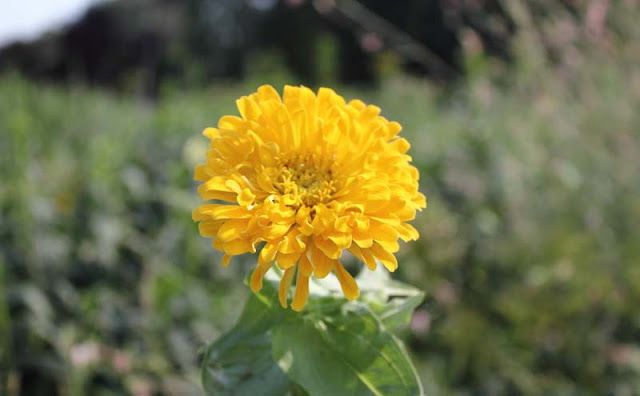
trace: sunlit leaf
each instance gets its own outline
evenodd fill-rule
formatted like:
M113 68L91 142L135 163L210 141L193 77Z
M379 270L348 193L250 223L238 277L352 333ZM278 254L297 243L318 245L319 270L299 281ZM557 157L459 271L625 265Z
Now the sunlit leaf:
M211 395L232 395L236 396L251 395L285 395L292 385L288 378L274 362L272 356L269 328L276 322L281 320L284 312L280 307L273 307L275 290L269 287L265 287L265 291L258 295L251 295L238 322L234 328L206 349L202 369L202 381L206 392Z
M279 365L292 381L298 383L312 395L375 395L414 396L424 394L414 367L398 339L385 330L381 322L364 303L352 302L343 305L333 312L320 316L310 312L306 315L288 316L283 322L275 324L272 330L273 354Z
M414 310L421 304L424 299L424 292L410 285L391 279L387 271L364 271L358 276L357 280L362 290L363 299L368 302L371 308L381 321L387 330L393 332L409 324Z

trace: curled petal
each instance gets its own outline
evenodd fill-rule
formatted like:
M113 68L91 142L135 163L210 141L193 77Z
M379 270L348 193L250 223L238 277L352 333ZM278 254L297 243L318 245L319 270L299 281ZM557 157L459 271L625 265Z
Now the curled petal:
M282 278L280 282L279 291L279 299L280 303L283 308L287 308L287 295L295 273L296 267L292 267L285 270Z
M271 267L271 263L268 264L256 266L251 276L250 281L250 287L253 292L257 292L261 290L263 285L263 278L266 273Z
M394 272L398 266L397 260L393 254L385 250L380 244L374 243L370 249L374 255L390 272Z
M309 278L312 272L312 268L311 264L305 253L301 258L298 267L298 275L296 283L296 288L293 301L291 306L293 310L297 311L301 311L304 307L306 303L309 293Z
M333 269L334 265L336 261L328 257L318 248L314 247L311 251L311 256L314 274L318 278L323 278L327 276Z
M339 280L341 287L346 298L350 300L354 300L358 298L359 294L359 289L354 279L338 260L335 264L334 272Z

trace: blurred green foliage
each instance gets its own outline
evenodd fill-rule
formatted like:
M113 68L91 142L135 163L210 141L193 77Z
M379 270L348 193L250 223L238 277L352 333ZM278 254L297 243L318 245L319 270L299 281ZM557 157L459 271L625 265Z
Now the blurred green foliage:
M0 189L0 241L12 331L10 386L30 389L24 394L52 394L33 388L42 385L46 390L57 384L59 393L93 394L93 387L109 389L117 394L156 386L176 394L197 393L198 349L230 326L247 291L240 280L247 268L237 264L225 272L215 265L219 258L197 232L189 214L198 201L192 192L191 169L204 156L205 144L197 132L231 109L239 91L216 90L218 104L210 102L209 94L174 99L155 107L80 89L67 91L41 87L15 77L4 77L0 83L2 183Z
M428 395L548 394L553 395L636 395L640 386L640 85L637 16L627 6L610 15L617 23L609 39L555 41L563 58L552 67L547 66L538 35L558 28L564 33L579 28L552 17L549 29L527 26L527 17L522 17L515 70L497 73L490 61L472 52L469 79L454 92L444 92L421 81L390 75L377 91L339 91L349 98L360 97L383 108L383 115L402 123L430 207L413 222L422 235L419 241L402 247L396 277L422 289L428 294L404 332ZM281 82L287 78L279 72L271 76L251 77L249 86L219 86L186 93L168 89L155 104L77 87L65 89L43 86L12 75L0 77L0 278L4 283L0 305L0 384L12 395L90 394L95 395L148 394L200 394L199 373L202 346L232 326L249 291L241 281L253 264L254 257L236 259L223 271L218 256L198 234L189 214L198 202L191 179L193 166L203 160L207 142L198 133L224 114L235 114L234 99L253 90L257 80Z

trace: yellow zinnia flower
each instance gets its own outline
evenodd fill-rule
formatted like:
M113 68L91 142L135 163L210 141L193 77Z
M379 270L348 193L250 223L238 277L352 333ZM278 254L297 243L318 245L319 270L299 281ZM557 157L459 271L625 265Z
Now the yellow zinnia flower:
M203 199L227 202L203 204L193 212L193 220L198 221L201 235L214 238L213 247L225 253L221 264L228 265L230 256L256 252L261 245L257 266L249 280L253 292L261 289L263 275L276 263L284 271L279 290L280 303L286 308L288 291L297 272L292 308L298 311L304 307L308 296L309 276L323 278L331 272L335 274L347 299L356 299L360 293L356 282L339 261L345 249L374 270L378 260L391 272L398 267L393 253L399 250L398 239L406 241L418 239L417 230L405 222L414 219L416 211L426 207L426 199L418 190L418 170L409 164L411 158L406 153L411 145L397 135L402 126L379 116L380 108L355 100L348 103L331 89L321 88L317 94L305 87L286 86L282 99L273 87L264 85L257 92L236 101L241 116L222 116L216 128L208 128L202 133L211 140L206 163L195 168L195 179L202 182L197 191Z

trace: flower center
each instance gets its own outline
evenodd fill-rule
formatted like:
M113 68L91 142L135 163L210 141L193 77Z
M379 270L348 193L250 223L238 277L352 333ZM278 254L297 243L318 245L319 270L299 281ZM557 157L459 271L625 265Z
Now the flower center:
M311 207L318 204L330 201L336 189L331 168L325 161L319 161L312 155L305 155L301 156L296 156L282 163L280 173L275 182L274 186L279 192L285 196L286 204L291 206L298 207L303 205Z

